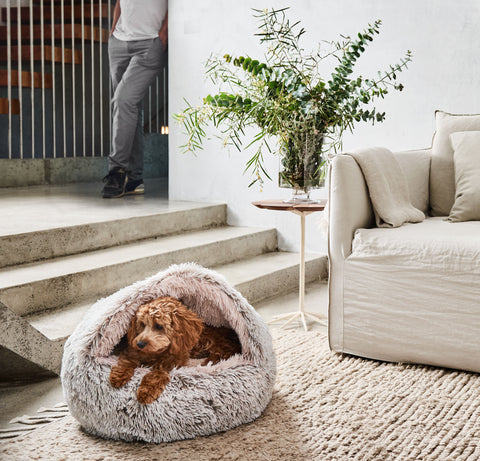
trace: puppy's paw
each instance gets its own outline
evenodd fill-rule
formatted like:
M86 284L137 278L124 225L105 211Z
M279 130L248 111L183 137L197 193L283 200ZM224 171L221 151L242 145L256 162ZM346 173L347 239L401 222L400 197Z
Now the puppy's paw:
M140 385L137 392L137 399L140 403L145 404L149 404L156 400L161 394L169 381L169 375L164 371L156 370L149 373L144 376Z
M115 388L119 388L124 386L131 378L133 374L127 369L118 366L114 366L111 371L109 379L111 385Z
M161 394L164 388L155 388L153 389L149 387L144 385L140 385L137 392L137 399L139 403L144 404L150 404L157 400Z

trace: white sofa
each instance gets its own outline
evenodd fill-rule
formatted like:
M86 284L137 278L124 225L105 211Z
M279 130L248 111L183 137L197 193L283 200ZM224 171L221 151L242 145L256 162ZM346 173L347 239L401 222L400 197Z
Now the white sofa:
M463 116L436 112L436 130L431 149L396 153L396 158L406 178L412 204L428 216L424 222L392 228L377 228L367 187L360 168L351 155L339 155L334 159L330 173L329 259L330 263L329 339L331 350L386 361L419 363L480 372L480 216L476 216L480 209L480 143L475 153L464 156L458 138L468 131L468 139L480 140L480 116Z

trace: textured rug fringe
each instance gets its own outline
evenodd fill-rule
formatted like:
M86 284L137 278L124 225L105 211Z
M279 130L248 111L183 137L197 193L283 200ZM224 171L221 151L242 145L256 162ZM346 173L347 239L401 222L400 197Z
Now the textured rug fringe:
M65 403L61 402L50 408L41 407L37 411L37 415L25 415L13 418L9 423L13 427L4 429L0 429L0 440L11 439L22 435L44 425L64 417L69 414L68 407Z

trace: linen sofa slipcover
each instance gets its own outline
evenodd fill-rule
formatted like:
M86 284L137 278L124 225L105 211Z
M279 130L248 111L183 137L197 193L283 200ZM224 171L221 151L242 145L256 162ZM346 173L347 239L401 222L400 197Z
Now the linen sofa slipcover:
M480 372L480 221L448 222L445 216L429 217L422 223L408 224L392 229L376 228L367 187L359 167L350 155L339 155L333 161L330 176L329 262L330 266L329 339L332 350L380 360L420 363ZM454 177L453 151L449 146L452 159L445 161L445 149L441 149L441 160L431 161L438 154L431 149L396 153L396 157L407 179L412 204L427 214L431 209L430 193L435 194L435 205L444 207L447 215L455 200L455 193L450 179ZM468 116L462 125L460 117L440 112L437 116L437 130L447 123L453 124L453 132L480 129L480 117ZM441 179L447 176L448 191L441 192ZM442 170L435 174L431 171L439 163ZM433 143L439 150L437 133ZM449 136L442 136L443 142L450 142Z

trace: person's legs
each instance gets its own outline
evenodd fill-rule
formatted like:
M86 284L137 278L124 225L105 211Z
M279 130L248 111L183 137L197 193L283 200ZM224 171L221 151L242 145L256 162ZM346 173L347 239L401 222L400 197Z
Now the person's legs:
M112 90L114 93L121 79L129 64L132 57L128 49L127 42L116 39L114 36L111 36L108 42L109 66L112 85Z
M141 143L143 136L141 117L139 113L139 107L150 84L158 73L161 67L163 54L162 45L159 39L126 42L128 52L132 56L115 89L112 101L112 149L109 158L109 164L110 170L116 167L120 167L129 172L129 179L141 179L143 170L143 155Z
M129 180L137 180L142 179L143 167L143 151L144 141L143 118L142 116L143 112L143 106L141 101L137 107L138 113L136 129L133 141L131 150L130 163L128 169L127 168Z
M132 58L129 52L127 43L123 41L119 40L112 36L108 41L109 57L110 73L113 93L116 89ZM102 193L104 198L114 198L123 196L126 177L126 169L122 166L118 165L114 165L109 162L109 172L104 179L105 185Z

